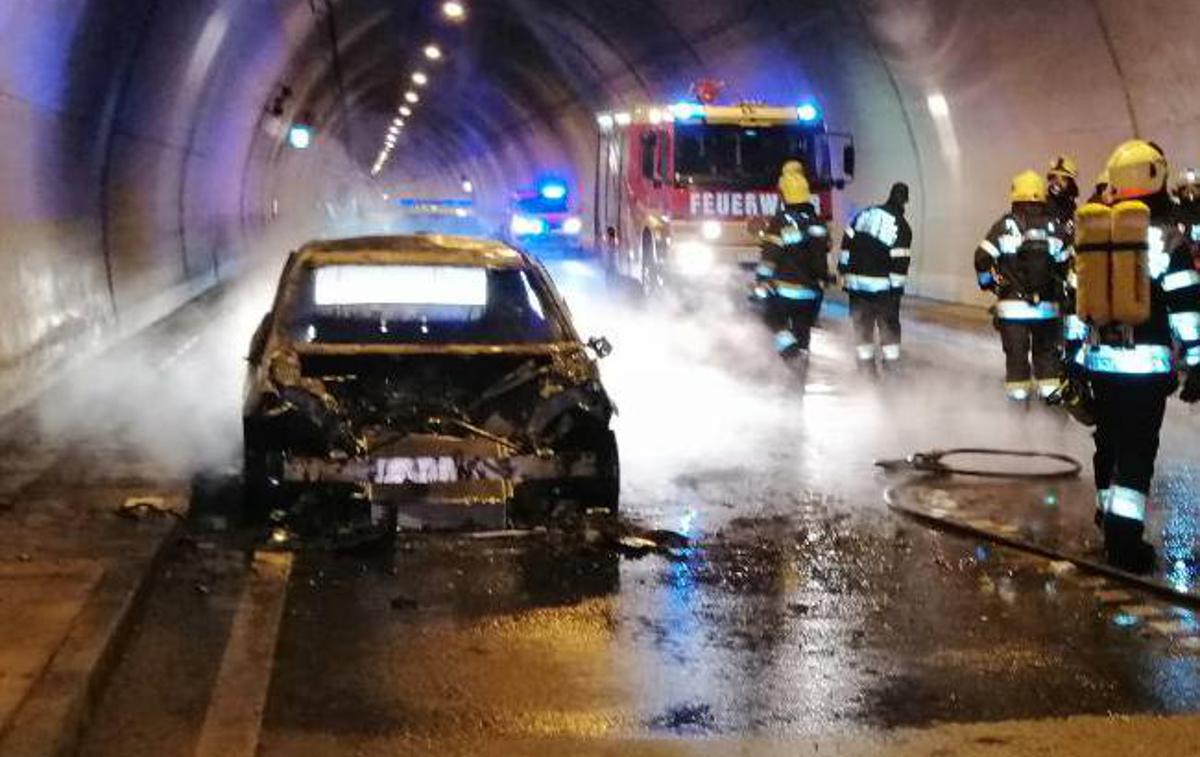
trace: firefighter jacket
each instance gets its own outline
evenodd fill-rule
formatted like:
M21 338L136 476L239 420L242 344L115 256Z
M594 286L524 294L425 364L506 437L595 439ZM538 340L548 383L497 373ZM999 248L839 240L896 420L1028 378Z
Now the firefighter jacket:
M1069 240L1074 238L1075 214L1077 209L1075 197L1071 193L1065 192L1054 193L1050 192L1047 196L1047 210L1052 219L1056 221L1061 231L1060 236L1065 239Z
M761 259L756 271L756 280L760 286L766 286L772 295L793 299L816 299L821 296L823 285L829 280L828 255L830 247L828 229L818 217L812 205L808 203L784 206L772 219L762 239Z
M856 295L872 296L894 292L902 294L905 288L910 261L911 229L905 218L902 207L885 204L866 208L854 216L844 230L837 270L842 274L846 291Z
M1200 202L1181 202L1176 207L1176 216L1181 227L1183 234L1194 244L1200 245Z
M1059 318L1071 250L1070 243L1064 238L1061 227L1040 203L1015 203L1012 210L995 223L975 251L975 268L980 289L994 291L998 299L995 312L1000 321L1038 321Z
M1194 268L1193 257L1196 246L1184 233L1178 221L1177 212L1164 194L1142 200L1151 208L1150 226L1147 233L1148 267L1151 280L1151 299L1150 318L1144 323L1131 327L1116 325L1099 328L1089 327L1085 342L1075 357L1075 362L1091 374L1124 375L1129 376L1174 375L1176 354L1187 370L1200 370L1200 273Z

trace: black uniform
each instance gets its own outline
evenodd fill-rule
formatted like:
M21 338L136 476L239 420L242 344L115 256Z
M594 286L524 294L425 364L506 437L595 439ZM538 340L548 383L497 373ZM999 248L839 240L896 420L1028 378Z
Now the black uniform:
M899 359L901 338L900 301L906 284L910 261L912 237L911 229L904 216L904 207L908 197L907 185L895 184L886 203L867 208L853 217L843 232L838 271L842 274L856 336L856 353L860 363L873 365L875 357L875 336L877 327L885 364Z
M1188 387L1183 398L1195 402L1200 385L1200 276L1191 263L1194 246L1183 233L1165 192L1142 200L1151 208L1151 225L1148 232L1149 270L1152 280L1151 316L1146 323L1132 328L1117 326L1093 329L1075 359L1085 371L1095 397L1096 417L1094 471L1098 495L1098 515L1103 518L1109 555L1120 562L1131 544L1140 543L1166 402L1178 385L1174 355L1179 355L1188 371Z
M975 252L975 267L980 288L994 292L999 299L995 307L996 321L1006 357L1006 395L1013 400L1029 399L1035 387L1042 396L1050 395L1059 385L1062 371L1061 348L1062 322L1060 312L1070 248L1059 225L1051 216L1043 203L1014 203L1012 210L994 224Z
M773 217L763 238L761 257L756 273L756 290L766 298L767 322L776 333L776 348L782 356L789 357L805 354L809 348L811 329L815 323L823 300L823 287L830 277L827 257L830 247L827 227L818 217L810 202L784 206Z
M1200 250L1200 201L1180 201L1176 206L1176 216L1181 227L1183 233L1193 245L1197 245L1197 249Z

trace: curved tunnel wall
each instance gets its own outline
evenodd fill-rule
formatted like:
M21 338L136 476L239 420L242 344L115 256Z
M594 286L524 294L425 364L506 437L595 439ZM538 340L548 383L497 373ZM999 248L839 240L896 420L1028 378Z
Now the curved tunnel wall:
M575 175L587 198L595 147L594 112L642 100L678 98L702 75L723 78L731 93L784 102L810 93L822 99L830 126L854 131L859 149L859 177L840 200L839 215L882 197L890 181L907 180L914 188L914 292L950 301L981 302L968 269L979 233L1005 208L1009 177L1064 150L1080 159L1084 192L1113 144L1135 133L1159 140L1176 166L1200 159L1200 52L1191 43L1200 27L1200 5L1162 0L1017 0L1000 4L957 0L816 0L800 3L783 0L474 0L467 27L453 34L432 25L427 1L131 0L15 0L0 5L0 234L0 314L0 375L8 386L119 326L140 323L237 269L247 250L245 231L279 213L318 214L360 188L420 42L431 34L446 39L445 81L422 105L397 159L375 189L454 192L460 175L470 174L497 210L508 193L545 171ZM281 148L282 126L300 112L324 127L315 149L301 155ZM342 33L339 89L324 14L331 7ZM295 86L282 121L263 114L282 81Z

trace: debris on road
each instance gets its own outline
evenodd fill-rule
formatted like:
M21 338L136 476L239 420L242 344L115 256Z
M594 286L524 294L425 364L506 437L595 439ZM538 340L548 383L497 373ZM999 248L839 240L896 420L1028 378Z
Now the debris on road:
M158 496L134 496L126 498L116 509L116 514L121 517L136 520L142 520L151 517L160 517L164 516L182 518L183 514L169 505L164 497Z
M527 537L536 534L542 534L546 533L546 528L541 527L530 529L510 529L486 531L472 532L466 534L467 538L475 540L486 540Z
M419 604L416 599L402 595L398 595L389 602L392 609L400 611L409 611L419 609Z

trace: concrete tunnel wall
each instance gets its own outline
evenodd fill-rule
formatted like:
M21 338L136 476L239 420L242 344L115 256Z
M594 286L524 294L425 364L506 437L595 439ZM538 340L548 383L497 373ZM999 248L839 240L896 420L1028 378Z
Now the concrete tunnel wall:
M880 199L894 179L914 187L915 259L911 290L926 297L980 303L969 269L970 254L982 230L1004 208L1010 175L1065 150L1080 159L1084 192L1115 142L1135 134L1159 140L1176 167L1200 160L1200 52L1191 43L1200 27L1200 4L1152 0L1014 0L1000 4L970 0L744 1L726 0L473 0L469 23L455 32L435 25L429 1L337 0L330 4L340 32L338 68L333 65L323 3L304 0L8 0L0 5L0 254L8 274L0 278L0 389L20 389L75 350L136 326L240 267L251 237L275 212L317 218L360 189L421 43L437 37L449 54L388 170L371 191L454 192L461 174L472 176L495 210L512 191L546 170L577 178L587 198L595 148L594 112L646 100L674 100L702 75L725 79L731 93L784 102L810 94L822 100L831 127L853 131L859 148L859 177L841 200L838 214ZM302 155L282 148L282 129L299 112L322 127L316 149ZM282 121L263 114L282 82L295 90Z

